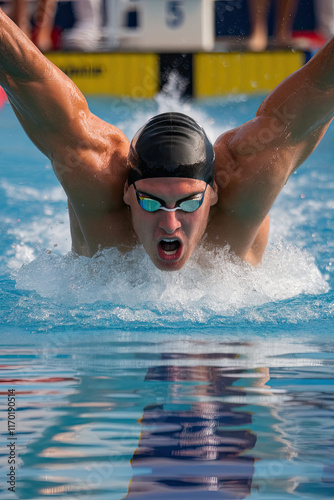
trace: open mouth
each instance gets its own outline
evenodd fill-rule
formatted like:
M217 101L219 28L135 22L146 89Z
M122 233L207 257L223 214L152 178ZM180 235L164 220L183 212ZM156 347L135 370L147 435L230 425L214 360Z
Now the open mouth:
M159 257L163 260L167 261L176 260L181 256L182 250L182 246L181 242L177 239L162 239L158 244L158 251Z

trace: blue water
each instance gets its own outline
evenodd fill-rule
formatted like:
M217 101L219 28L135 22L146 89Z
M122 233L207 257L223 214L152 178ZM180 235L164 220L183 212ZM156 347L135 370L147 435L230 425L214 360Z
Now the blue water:
M270 243L261 266L255 269L246 264L229 261L224 251L205 255L207 267L202 269L203 249L178 273L164 273L154 268L140 247L125 257L110 249L91 259L71 255L66 199L47 161L22 132L8 104L0 112L0 257L1 305L0 356L1 384L0 499L45 499L51 497L77 499L228 499L245 498L269 500L334 498L333 333L334 322L333 277L333 155L334 127L330 128L317 151L289 181L272 210ZM88 101L93 112L123 129L129 138L152 114L169 110L185 111L201 122L213 140L222 132L252 118L262 98L239 98L186 104L163 94L152 101L133 102L95 98ZM8 490L10 443L15 443L15 493ZM8 395L15 395L14 435L8 433Z

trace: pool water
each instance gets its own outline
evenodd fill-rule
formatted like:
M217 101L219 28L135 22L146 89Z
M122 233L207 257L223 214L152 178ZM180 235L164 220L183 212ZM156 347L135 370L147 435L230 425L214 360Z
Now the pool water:
M1 388L0 499L40 499L53 498L117 500L124 498L147 499L312 499L334 498L334 398L333 393L334 359L332 335L334 327L333 272L333 153L334 127L330 128L316 152L290 179L271 212L270 243L261 266L255 269L244 263L230 261L224 250L212 254L200 249L180 272L166 274L154 268L140 247L125 257L112 248L91 259L71 255L66 199L48 163L22 131L9 105L0 110L0 232L1 314L0 349ZM142 102L93 98L88 101L93 112L120 127L130 138L144 121L158 112L173 110L190 114L206 128L211 139L253 117L262 98L242 97L185 104L173 95L161 94L155 100ZM198 262L206 260L205 270Z

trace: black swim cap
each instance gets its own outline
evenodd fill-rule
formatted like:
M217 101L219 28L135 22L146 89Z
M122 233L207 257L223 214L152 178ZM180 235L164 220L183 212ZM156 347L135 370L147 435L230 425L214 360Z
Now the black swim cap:
M136 181L141 179L163 177L177 177L198 179L207 182L212 188L214 179L214 152L213 147L205 132L196 121L185 114L173 112L158 115L149 120L135 135L131 142L128 160L130 168L128 179L129 186Z

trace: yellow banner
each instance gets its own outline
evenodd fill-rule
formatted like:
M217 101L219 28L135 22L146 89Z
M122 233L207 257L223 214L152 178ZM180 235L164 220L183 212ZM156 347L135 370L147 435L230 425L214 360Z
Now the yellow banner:
M159 56L154 54L110 53L51 53L46 56L66 74L67 74L85 95L107 95L120 97L145 98L152 98L159 90Z

